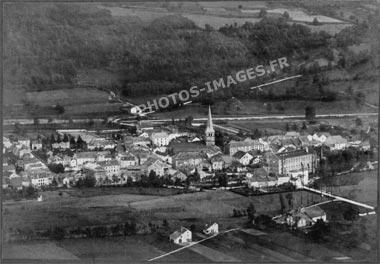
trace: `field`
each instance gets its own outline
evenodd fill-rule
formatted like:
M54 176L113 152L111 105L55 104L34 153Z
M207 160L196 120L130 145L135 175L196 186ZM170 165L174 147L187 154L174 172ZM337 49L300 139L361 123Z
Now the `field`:
M85 88L81 88L65 89L42 91L38 92L27 92L26 95L28 101L37 105L49 105L60 104L64 106L74 104L108 102L108 97L107 93L96 89L97 88Z
M77 190L73 189L65 191L61 195L57 192L46 193L46 200L40 204L35 201L25 202L8 202L3 204L4 212L3 224L5 232L17 229L37 229L58 225L63 227L117 223L128 221L133 214L138 223L151 223L161 226L164 218L168 221L171 232L179 226L196 225L194 240L200 240L202 236L197 234L205 223L219 222L220 230L246 226L246 217L238 218L231 217L233 209L244 210L252 202L258 212L273 215L277 214L281 208L279 194L247 197L226 191L213 191L167 196L140 195L125 193L128 188L100 188ZM341 248L335 244L313 243L306 238L284 230L257 232L248 232L235 231L203 242L193 248L189 248L160 259L162 261L179 261L188 260L200 262L215 261L273 262L298 261L304 262L313 260L326 261L348 256L354 259L367 260L373 259L375 253L368 254L367 250ZM155 233L137 236L113 237L102 239L68 239L52 242L49 247L49 252L56 252L67 258L93 259L137 261L146 260L179 248L165 239L170 232L160 229L163 236ZM360 175L354 174L345 176L363 179L357 186L341 186L338 194L375 205L377 182L376 172L365 172ZM367 234L365 239L360 240L372 246L376 238L376 217L362 217L353 227ZM321 196L305 192L293 192L294 207L324 200ZM5 244L5 255L16 259L15 251L25 246L25 252L33 252L36 243L40 246L44 243L30 242ZM336 203L327 203L326 211L341 214L345 207ZM182 210L166 211L174 208L182 208Z

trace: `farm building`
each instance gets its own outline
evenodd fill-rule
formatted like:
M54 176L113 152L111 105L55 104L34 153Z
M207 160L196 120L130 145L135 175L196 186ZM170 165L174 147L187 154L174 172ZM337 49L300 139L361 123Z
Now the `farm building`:
M219 224L215 223L210 226L205 225L207 226L206 227L203 231L204 234L208 235L212 235L220 233L219 232L218 225Z
M176 244L181 244L187 242L191 242L192 238L192 232L186 228L182 227L181 228L181 229L174 232L170 235L170 241L174 242Z

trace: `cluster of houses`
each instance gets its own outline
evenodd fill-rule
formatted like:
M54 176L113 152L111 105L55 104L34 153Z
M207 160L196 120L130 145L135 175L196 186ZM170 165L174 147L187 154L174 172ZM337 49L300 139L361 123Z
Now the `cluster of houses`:
M168 125L164 127L156 128L147 122L137 124L137 135L123 134L120 139L104 136L85 130L57 130L59 140L52 139L47 149L41 139L35 140L20 137L16 139L3 137L3 153L10 152L18 159L14 164L3 158L3 188L11 187L18 188L29 185L36 187L44 186L54 183L70 186L75 184L79 179L90 175L95 177L97 185L123 184L129 181L139 181L142 175L148 175L153 170L158 177L169 177L175 180L184 181L188 176L198 172L201 181L206 181L213 178L216 172L222 171L232 175L243 175L249 186L258 188L278 185L289 182L298 185L308 185L309 175L315 172L318 166L321 155L315 151L313 147L325 145L332 150L340 150L352 146L366 150L370 148L369 142L351 142L341 136L336 136L325 133L316 133L312 135L301 135L296 132L289 132L284 135L278 135L257 139L247 138L241 141L231 140L222 148L215 145L215 132L210 108L206 126L203 135L188 131L182 131L175 125ZM64 170L57 174L48 169L52 166L62 166ZM85 148L77 147L79 139L84 142ZM44 158L35 154L44 152Z
M169 237L170 241L176 244L181 245L185 245L191 242L192 242L192 232L188 229L182 226L178 230L174 231ZM208 225L206 224L204 229L202 230L204 235L211 236L218 234L219 232L219 227L218 223L213 223L212 225Z

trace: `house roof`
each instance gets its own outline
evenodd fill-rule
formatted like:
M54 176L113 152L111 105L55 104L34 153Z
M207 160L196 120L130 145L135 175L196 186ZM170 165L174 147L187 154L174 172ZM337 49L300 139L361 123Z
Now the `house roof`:
M277 153L276 155L280 158L290 158L294 157L307 155L312 154L303 149L300 150L290 151L289 152Z
M107 160L105 161L100 161L96 163L100 166L116 166L120 165L118 161L116 160Z
M303 208L303 212L309 216L310 218L319 217L325 215L325 211L323 210L318 206L310 206L312 207Z
M349 142L346 139L339 135L335 135L337 136L331 136L326 139L325 144L343 144Z
M160 138L168 138L169 136L169 134L165 132L155 132L151 134L151 138L153 139Z
M191 231L186 228L182 227L181 228L180 230L177 230L170 235L170 239L176 239L182 235L184 233L188 231L190 232Z
M202 155L198 152L183 152L176 154L173 158L173 159L180 160L197 159L202 159Z
M252 155L246 152L242 151L237 151L233 156L234 158L239 159L239 160L247 154L251 156L252 156Z

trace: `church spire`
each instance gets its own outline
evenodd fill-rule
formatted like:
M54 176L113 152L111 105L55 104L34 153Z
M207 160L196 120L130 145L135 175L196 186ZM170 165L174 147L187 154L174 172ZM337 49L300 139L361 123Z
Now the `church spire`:
M213 127L212 117L211 113L211 109L209 105L209 110L208 115L207 124L205 132L205 141L207 146L211 146L215 145L215 131Z
M211 109L209 105L208 117L206 129L206 131L214 131L213 126L211 111Z

